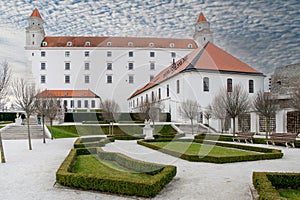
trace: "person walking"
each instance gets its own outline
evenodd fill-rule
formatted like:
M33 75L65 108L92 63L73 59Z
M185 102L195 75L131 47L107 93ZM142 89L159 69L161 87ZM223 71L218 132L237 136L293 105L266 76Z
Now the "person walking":
M25 125L25 121L26 117L24 113L21 114L22 123L20 124Z

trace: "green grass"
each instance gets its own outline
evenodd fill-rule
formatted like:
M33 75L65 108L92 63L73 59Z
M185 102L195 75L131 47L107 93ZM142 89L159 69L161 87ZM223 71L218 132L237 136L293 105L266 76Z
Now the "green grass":
M150 175L135 172L121 166L117 163L112 161L105 160L101 160L97 157L94 155L82 155L77 157L76 164L75 163L74 173L79 173L104 176L108 178L119 178L121 177L127 179L145 179L153 177Z
M154 142L156 143L151 143L161 148L167 149L181 153L183 153L193 155L204 155L221 157L232 156L251 155L256 154L260 154L256 152L237 149L231 148L222 147L218 146L208 145L198 143L182 142Z
M53 137L56 138L64 138L75 137L91 135L104 135L102 134L108 135L109 133L109 127L107 126L84 125L83 125L71 125L67 126L53 126ZM114 135L122 135L120 136L127 135L142 135L144 125L137 126L137 125L128 125L124 126L114 126ZM159 126L155 126L155 128L156 132L160 132L162 134L174 134L175 132L173 128L169 125L161 126L160 124ZM48 125L48 129L50 130L50 128Z
M300 200L300 190L293 190L282 189L278 190L278 191L280 195L281 196L286 198L290 200Z

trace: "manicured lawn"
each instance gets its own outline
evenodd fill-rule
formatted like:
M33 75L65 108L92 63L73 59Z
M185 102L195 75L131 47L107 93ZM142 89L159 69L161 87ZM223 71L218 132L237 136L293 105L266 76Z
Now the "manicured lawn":
M53 134L54 138L62 138L75 137L91 135L108 135L109 133L109 127L107 126L84 125L83 125L71 125L67 126L53 126ZM114 135L121 136L125 135L136 136L140 135L141 136L143 132L143 125L139 126L135 125L127 125L123 126L114 126ZM175 132L173 128L169 125L161 126L160 124L159 126L155 126L156 133L157 132L159 132L165 134L174 134ZM50 128L48 125L48 129L50 130Z
M193 155L205 155L222 157L223 156L233 156L248 155L259 154L258 152L242 150L241 149L227 148L219 146L207 145L198 143L182 142L154 142L156 143L151 143L161 148L167 149L178 152Z
M278 189L280 196L281 196L286 198L290 200L300 200L300 190L288 190L280 189L279 191Z
M145 179L153 177L150 175L140 173L133 171L130 170L121 166L117 163L112 161L105 160L101 160L94 155L80 155L82 156L78 156L74 170L74 173L81 173L86 174L99 175L104 176L110 178L119 178L121 177L125 179Z

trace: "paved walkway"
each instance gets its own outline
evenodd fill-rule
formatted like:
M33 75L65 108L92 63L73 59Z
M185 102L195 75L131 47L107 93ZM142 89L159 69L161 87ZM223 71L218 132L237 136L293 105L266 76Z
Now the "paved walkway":
M212 200L216 199L221 200L250 200L251 198L249 187L252 183L252 171L287 171L300 172L300 149L296 149L280 147L275 147L283 150L285 154L283 159L225 164L198 163L185 161L150 149L136 144L136 141L115 141L117 142L106 145L105 150L121 152L134 158L142 160L166 164L171 164L177 166L177 174L171 183L153 199L199 199ZM143 199L134 197L125 197L86 191L76 190L53 186L55 182L55 175L56 171L72 147L73 143L75 139L58 139L54 140L47 140L47 144L42 144L42 140L33 140L33 150L29 152L28 147L27 140L3 140L7 162L6 164L0 164L0 199L11 200L15 200L19 199L26 200L59 200L108 199Z

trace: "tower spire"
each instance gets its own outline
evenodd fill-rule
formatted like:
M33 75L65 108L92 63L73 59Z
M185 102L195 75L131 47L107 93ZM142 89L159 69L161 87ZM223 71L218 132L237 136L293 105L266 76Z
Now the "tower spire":
M28 19L28 27L26 27L26 44L25 48L28 49L37 49L40 47L43 40L45 36L44 27L43 28L44 22L37 8L35 8L32 13Z
M42 18L37 8L35 8L30 17L36 17L42 19Z
M208 42L213 42L213 34L210 30L210 22L208 22L206 18L202 12L201 12L197 20L197 21L194 26L195 26L195 30L193 38L197 43L199 46L203 46Z

